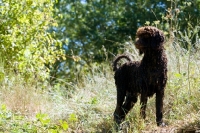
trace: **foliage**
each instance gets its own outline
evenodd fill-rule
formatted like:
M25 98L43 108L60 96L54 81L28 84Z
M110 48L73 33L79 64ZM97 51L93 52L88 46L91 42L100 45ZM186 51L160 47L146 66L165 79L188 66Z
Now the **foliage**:
M166 31L168 31L173 38L177 40L175 41L182 41L181 46L186 49L189 50L192 48L198 49L198 46L196 42L199 37L200 33L200 29L198 16L200 15L200 2L199 0L193 1L188 1L180 0L176 1L170 0L171 1L171 5L169 5L167 11L166 15L162 17L164 21L165 20L166 21L165 26Z
M200 16L200 1L196 0L197 1L189 0L188 1L182 0L175 1L171 0L156 0L152 1L148 0L143 1L121 0L108 1L104 0L59 0L55 5L55 12L54 10L55 17L58 21L58 28L54 29L57 38L59 38L64 45L64 47L67 56L71 56L76 55L81 57L81 61L75 62L72 60L68 60L63 62L63 66L64 70L69 70L68 72L64 71L61 71L60 74L65 73L67 79L71 78L73 79L77 79L81 72L90 71L93 63L99 63L107 61L112 60L114 55L122 53L124 48L124 43L130 41L131 39L134 40L136 31L139 26L154 24L156 26L164 30L168 38L170 35L179 36L177 39L183 37L178 33L184 33L190 31L196 27L198 29L198 16ZM191 33L192 43L194 42L196 35L199 35L199 30L197 30L193 33ZM185 46L187 49L188 44L186 41L182 46Z
M144 25L147 21L151 23L154 21L157 21L163 24L162 29L166 29L166 31L175 30L175 29L184 32L186 27L190 26L195 27L198 23L198 18L200 11L200 1L188 1L180 0L176 1L170 0L166 1L164 0L148 1L150 0L140 1L134 1L128 0L124 1L120 0L111 1L87 0L60 0L55 4L56 9L55 14L57 16L59 27L56 31L58 36L62 41L65 45L65 38L69 39L69 44L66 44L66 48L67 54L72 54L70 50L73 50L73 54L77 55L81 55L84 61L88 62L97 61L101 61L105 59L105 56L102 48L104 47L110 53L114 53L115 55L119 51L118 47L121 47L116 43L121 43L129 41L129 37L135 38L136 29L140 26ZM175 25L177 27L171 27Z
M5 105L1 105L0 112L0 131L3 132L18 132L23 133L27 132L32 133L36 132L41 133L47 132L54 133L63 132L68 130L68 123L65 121L60 121L60 123L58 124L54 124L48 116L47 114L43 114L39 113L36 115L36 120L31 122L32 121L27 120L23 115L15 114L8 110L7 109Z
M31 0L2 0L0 3L0 48L0 53L4 62L4 68L6 68L6 71L14 71L19 74L20 73L24 76L26 80L34 76L38 78L43 80L47 78L48 74L46 69L45 64L51 66L55 61L61 57L63 52L60 48L62 48L62 44L58 41L52 38L52 35L47 31L50 25L56 26L57 24L52 17L53 6L53 2L50 0L35 0L37 1Z
M85 1L77 0L79 1L67 0L59 0L55 7L55 16L58 20L59 26L58 28L53 28L57 36L62 42L65 46L66 53L67 57L70 57L76 55L80 56L82 58L78 62L74 62L74 60L68 60L63 63L60 73L57 73L56 77L64 77L69 81L73 81L73 79L80 79L82 74L86 72L90 72L92 67L99 65L94 62L100 62L107 59L113 57L112 53L117 53L121 43L128 39L128 36L135 33L132 29L136 29L137 26L135 16L130 14L131 12L126 11L130 15L125 18L124 17L125 12L124 13L125 8L123 7L125 3L122 1L97 1L99 0L91 1ZM130 17L131 16L133 22L130 24L126 23L126 19ZM55 68L59 66L60 65L55 65ZM69 42L65 43L67 39ZM126 25L132 26L130 27Z
M109 1L103 0L104 1L94 0L92 1L88 0L82 1L84 0L59 0L55 6L57 9L55 12L59 23L59 27L56 32L59 38L61 38L63 43L65 44L65 38L69 39L69 42L66 47L67 54L72 54L70 50L73 50L73 54L80 55L85 62L89 63L95 61L101 61L105 60L104 47L108 52L110 57L110 53L116 54L118 51L119 44L124 42L130 40L129 36L135 37L135 32L138 26L142 25L147 21L155 21L157 16L158 20L165 11L165 6L162 6L163 3L156 0L155 3L151 2L147 0L145 2L137 1L136 2L117 0L113 1ZM156 15L156 16L152 14L152 10Z

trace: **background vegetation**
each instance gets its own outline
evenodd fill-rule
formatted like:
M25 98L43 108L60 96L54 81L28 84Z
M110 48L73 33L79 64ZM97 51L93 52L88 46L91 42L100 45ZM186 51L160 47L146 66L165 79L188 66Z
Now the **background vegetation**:
M169 79L166 90L164 110L165 110L164 117L169 127L161 128L156 127L155 120L155 116L154 97L148 102L148 118L144 121L139 116L139 109L141 105L137 104L128 116L125 122L128 126L124 127L124 132L162 132L192 130L198 130L200 127L200 92L199 88L200 84L200 53L200 40L199 36L200 32L199 20L200 12L200 0L157 0L153 1L147 0L144 1L118 0L109 1L105 0L59 0L55 1L49 0L1 0L0 5L0 93L0 132L103 132L115 132L112 114L115 108L116 98L116 93L111 66L111 63L116 54L127 53L135 60L141 59L133 45L137 28L146 25L153 25L163 30L166 36L166 49L168 56Z

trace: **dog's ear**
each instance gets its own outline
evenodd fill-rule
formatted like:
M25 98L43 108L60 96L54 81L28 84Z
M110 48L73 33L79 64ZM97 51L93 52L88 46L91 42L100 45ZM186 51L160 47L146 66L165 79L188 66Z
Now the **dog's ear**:
M154 48L160 48L160 46L162 46L164 42L164 36L162 32L157 32L155 36L151 38L151 47Z
M157 40L159 43L163 43L164 41L164 34L160 31L159 31L156 36Z

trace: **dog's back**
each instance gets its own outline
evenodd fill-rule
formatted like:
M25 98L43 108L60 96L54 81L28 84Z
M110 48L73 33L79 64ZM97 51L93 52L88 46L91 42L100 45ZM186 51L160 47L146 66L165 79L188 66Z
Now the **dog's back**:
M126 55L121 55L119 56L114 60L113 65L113 69L115 72L114 77L116 86L118 87L116 88L121 88L121 86L127 86L122 88L126 89L125 88L127 89L132 87L129 87L129 85L134 84L136 85L140 79L139 77L140 77L141 74L139 73L140 71L138 70L140 66L141 62L139 61L131 61L130 57ZM128 61L120 66L118 66L118 62L122 59L124 58ZM137 92L139 90L134 90L137 94ZM133 91L133 90L129 90L129 91ZM136 78L137 76L138 78Z

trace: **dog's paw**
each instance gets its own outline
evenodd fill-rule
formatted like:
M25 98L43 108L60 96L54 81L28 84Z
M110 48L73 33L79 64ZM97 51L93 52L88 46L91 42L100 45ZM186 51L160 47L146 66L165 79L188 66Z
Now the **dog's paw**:
M166 127L167 126L166 123L162 122L158 122L157 125L157 126L162 127Z
M131 128L130 127L130 123L127 121L126 121L122 122L122 123L118 125L117 123L115 126L115 130L119 132L119 133L123 132L121 133L126 133L127 129Z

